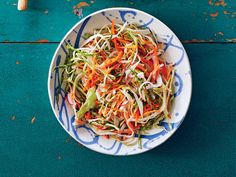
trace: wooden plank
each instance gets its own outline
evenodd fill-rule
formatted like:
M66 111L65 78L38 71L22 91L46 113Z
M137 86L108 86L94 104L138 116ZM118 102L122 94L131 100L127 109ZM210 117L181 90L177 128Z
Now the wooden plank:
M165 0L152 0L140 1L128 0L124 1L110 0L96 0L87 1L88 6L83 7L78 10L79 16L76 16L73 11L73 7L77 5L80 1L76 0L51 0L29 1L28 10L23 12L17 11L16 6L16 0L8 0L4 1L0 1L0 42L5 41L16 41L20 42L44 40L54 42L59 42L69 29L84 16L101 9L111 7L130 7L139 9L148 12L161 20L169 26L179 37L183 41L187 43L192 42L236 42L236 33L235 35L236 25L236 4L235 0L226 0L225 3L213 3L217 0L202 1L176 0L169 1ZM81 5L86 5L85 3Z
M236 45L230 44L225 45L219 44L212 45L208 44L189 44L185 46L190 58L193 78L193 92L191 105L185 121L173 137L159 147L146 153L134 156L117 158L96 153L80 146L74 141L68 138L67 134L55 119L50 106L47 91L47 77L50 61L57 44L0 44L1 71L0 84L1 101L0 106L0 176L8 177L17 176L59 176L80 176L84 177L93 176L113 177L124 176L137 176L160 177L173 176L180 177L184 176L193 177L206 176L210 177L219 176L236 176L235 164L236 154L236 108L236 70ZM34 116L36 121L31 122Z

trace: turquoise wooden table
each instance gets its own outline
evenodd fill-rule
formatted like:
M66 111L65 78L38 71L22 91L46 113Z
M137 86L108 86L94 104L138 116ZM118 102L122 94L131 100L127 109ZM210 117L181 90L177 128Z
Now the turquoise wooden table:
M0 0L0 92L1 96L0 109L0 177L35 177L39 176L56 177L72 176L81 177L118 177L122 176L137 177L226 177L236 177L236 57L236 0L219 1L209 0L194 1L188 0L127 0L97 0L82 2L78 0L29 0L28 11L20 12L16 9L17 0ZM109 7L118 7L120 6L131 7L146 11L158 18L169 26L177 35L183 43L189 56L192 69L193 85L193 91L191 105L185 120L180 128L167 142L152 150L143 154L126 157L117 157L100 154L83 147L68 136L55 118L50 106L47 91L47 76L50 62L57 45L68 30L77 22L85 16L95 11Z

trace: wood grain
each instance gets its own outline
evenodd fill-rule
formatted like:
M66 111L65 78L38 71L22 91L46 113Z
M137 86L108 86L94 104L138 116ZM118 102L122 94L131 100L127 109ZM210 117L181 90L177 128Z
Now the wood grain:
M119 1L115 0L105 1L104 0L88 1L84 2L75 0L51 0L29 1L28 6L28 10L24 12L20 12L16 10L16 0L7 0L5 1L0 1L0 42L6 41L7 42L33 42L41 40L47 40L50 42L59 42L70 28L83 17L93 12L104 8L113 7L130 7L139 9L147 12L158 18L169 26L177 35L180 39L186 43L209 42L235 42L236 34L235 32L236 28L236 4L235 0L227 0L224 6L220 5L215 5L216 0L210 4L207 0L201 1L177 0L149 0L143 1L125 0ZM218 14L213 16L210 14Z
M50 107L47 91L47 78L49 65L57 44L0 44L1 71L0 84L1 101L0 106L0 176L8 177L17 176L23 177L28 176L36 177L41 176L57 177L69 176L94 177L100 176L107 177L133 176L164 177L169 176L180 177L185 176L194 177L236 176L235 164L236 152L236 118L236 94L236 59L236 44L189 44L185 45L191 64L193 76L193 93L190 108L185 120L177 132L164 144L146 153L128 157L115 157L99 154L88 149L80 146L72 139L68 140L68 136L55 118ZM33 116L37 121L31 123Z
M81 1L77 0L29 0L27 11L17 12L17 0L1 0L0 5L0 90L1 95L0 110L0 177L35 177L39 176L56 177L72 176L85 177L118 177L122 176L149 177L181 177L185 176L192 177L221 177L236 176L236 118L236 69L236 32L236 0L203 0L199 1L183 0L148 0L142 1L128 0L112 0L108 1L102 0ZM85 148L70 138L57 121L50 107L47 90L47 79L50 62L60 40L71 27L85 16L95 11L105 8L119 6L136 8L150 13L165 23L174 31L184 44L190 59L193 81L193 93L190 108L185 120L177 132L164 144L146 153L134 156L118 158L97 153Z

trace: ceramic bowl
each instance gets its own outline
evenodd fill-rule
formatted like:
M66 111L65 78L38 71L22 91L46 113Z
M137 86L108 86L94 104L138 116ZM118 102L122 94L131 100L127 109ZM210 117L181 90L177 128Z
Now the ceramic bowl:
M57 119L63 128L77 141L88 148L101 153L113 155L128 155L141 153L149 150L159 145L168 139L177 129L183 121L187 112L190 103L192 88L191 71L188 57L183 46L175 34L164 24L156 18L146 13L136 9L126 8L109 8L91 14L80 21L67 33L60 43L53 57L50 67L48 79L48 88L49 96L52 108ZM171 113L171 119L162 121L161 124L161 128L154 128L146 134L141 136L142 138L142 148L139 148L138 145L131 146L127 146L111 138L110 139L106 139L101 136L96 136L94 132L89 128L85 126L75 128L72 124L75 118L71 107L66 100L66 94L60 82L60 70L53 70L58 65L63 64L67 53L65 47L68 43L77 49L84 40L82 36L84 33L93 32L94 29L99 28L106 24L110 24L113 19L115 19L116 23L124 23L125 21L139 24L140 26L149 28L153 30L159 41L164 42L164 56L168 62L172 62L176 71L174 84L175 88L175 99ZM55 96L57 92L60 96Z

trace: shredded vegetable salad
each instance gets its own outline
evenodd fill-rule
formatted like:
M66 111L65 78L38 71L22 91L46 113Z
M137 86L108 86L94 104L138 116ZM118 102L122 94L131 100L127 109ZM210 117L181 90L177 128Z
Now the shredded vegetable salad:
M64 64L58 66L62 72L61 77L62 81L65 85L68 101L73 107L75 118L74 126L80 126L85 125L90 127L97 135L101 135L107 138L113 138L127 145L141 144L141 135L154 126L159 126L160 121L171 118L170 113L172 102L174 98L174 88L173 83L175 71L172 64L166 62L162 56L164 52L163 49L163 43L158 42L157 38L151 30L147 28L141 28L134 24L116 24L112 20L112 24L106 25L100 29L94 30L93 34L86 33L84 36L85 40L79 48L74 48L71 46L67 46L68 54Z

